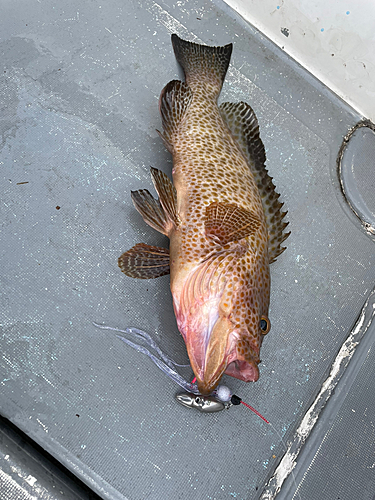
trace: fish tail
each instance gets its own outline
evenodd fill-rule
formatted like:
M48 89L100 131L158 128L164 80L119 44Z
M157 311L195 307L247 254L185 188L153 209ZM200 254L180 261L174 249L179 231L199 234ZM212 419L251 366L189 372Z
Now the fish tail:
M214 47L202 45L183 40L174 33L171 38L176 58L184 71L186 82L193 91L195 84L201 85L203 81L211 85L212 89L217 96L220 92L230 61L233 45L231 44L219 47Z

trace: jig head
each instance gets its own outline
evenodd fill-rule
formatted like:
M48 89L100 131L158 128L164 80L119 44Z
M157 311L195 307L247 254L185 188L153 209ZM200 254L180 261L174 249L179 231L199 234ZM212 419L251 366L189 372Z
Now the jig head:
M211 395L207 396L199 395L188 392L184 392L176 395L176 399L178 403L186 407L198 409L201 412L206 413L217 412L229 408L232 404L220 401Z

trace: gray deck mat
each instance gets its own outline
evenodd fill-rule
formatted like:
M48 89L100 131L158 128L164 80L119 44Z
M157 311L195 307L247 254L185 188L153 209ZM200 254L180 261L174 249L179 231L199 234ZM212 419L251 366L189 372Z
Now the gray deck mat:
M358 321L344 346L343 353L352 358L349 365L344 370L340 381L319 418L298 458L294 472L284 483L277 500L296 500L303 499L310 500L323 499L351 500L355 498L370 500L375 499L375 443L374 420L375 411L374 388L375 326L373 319L375 312L375 292L373 292L362 311ZM262 498L270 497L265 493ZM278 477L278 470L273 476Z
M290 439L315 397L339 349L350 332L374 284L374 243L364 232L359 221L345 207L334 163L343 137L362 118L220 1L159 2L67 1L43 3L18 0L3 7L0 19L1 47L0 104L2 194L1 199L1 374L0 411L104 498L151 499L255 499L260 495L286 451L273 429L243 406L205 416L179 406L173 398L178 388L145 357L120 342L112 333L93 328L92 321L120 327L135 326L153 334L164 350L180 363L187 361L184 345L177 331L167 276L154 281L133 281L117 269L117 256L137 242L166 246L167 240L145 225L131 204L130 189L147 188L153 192L149 171L150 165L170 173L171 159L154 129L159 128L158 98L163 85L180 75L169 40L172 32L192 41L214 44L234 43L234 54L220 100L249 102L256 112L267 153L267 164L289 213L291 233L287 251L272 265L271 331L263 344L260 381L253 385L226 378L232 390L265 415L282 437ZM347 425L362 425L353 414ZM353 467L368 467L353 460ZM301 488L301 498L311 498ZM352 479L343 477L349 487Z
M74 476L65 470L62 470L61 466L53 457L49 456L32 441L11 424L0 416L0 500L33 500L37 499L50 500L100 500L100 497L95 494Z

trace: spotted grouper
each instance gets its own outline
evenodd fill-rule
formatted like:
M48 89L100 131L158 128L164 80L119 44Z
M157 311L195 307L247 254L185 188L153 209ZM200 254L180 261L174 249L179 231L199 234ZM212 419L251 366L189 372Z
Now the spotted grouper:
M252 108L244 102L216 104L230 62L232 44L221 47L203 46L183 40L172 34L172 43L176 57L185 74L185 83L174 79L162 90L159 103L163 129L159 134L173 157L173 184L164 172L151 168L151 176L159 198L155 200L147 189L131 192L134 204L146 223L170 238L170 250L139 243L119 257L119 266L126 275L136 278L155 278L170 273L170 284L177 324L185 342L191 365L201 393L208 394L216 387L224 373L247 382L256 381L259 376L260 349L264 336L271 330L268 315L270 295L270 277L269 266L284 249L281 245L288 235L279 197L265 167L265 150L259 135L258 121Z

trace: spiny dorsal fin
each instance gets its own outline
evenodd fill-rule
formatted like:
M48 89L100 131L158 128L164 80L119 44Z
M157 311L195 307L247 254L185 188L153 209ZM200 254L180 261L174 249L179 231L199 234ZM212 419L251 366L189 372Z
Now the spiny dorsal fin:
M219 109L223 118L235 139L236 139L249 165L254 176L261 196L267 224L269 236L269 243L268 243L270 263L275 261L278 256L285 250L285 247L281 247L282 242L288 237L290 233L283 233L288 223L282 222L287 212L281 212L281 207L284 205L278 201L279 196L265 166L266 157L264 146L260 138L258 121L254 112L246 102L234 103L227 102L220 105Z
M118 260L118 264L122 272L124 272L128 277L143 279L150 279L159 277L170 273L169 260L169 250L164 248L139 243L120 256Z
M252 213L235 204L215 202L206 207L205 222L205 226L206 236L215 240L223 246L232 241L237 241L250 235L255 233L261 223L258 217Z
M168 236L171 228L171 222L167 218L165 213L158 200L155 200L148 190L139 190L137 191L132 191L131 194L132 200L135 207L147 224L156 230Z
M165 212L170 220L176 227L179 225L180 221L177 214L177 195L176 190L168 176L163 172L157 169L152 167L151 170L151 176L156 190L159 196L160 202Z
M233 45L229 44L225 46L217 47L202 45L183 40L174 33L171 38L173 47L177 61L183 68L187 84L194 90L196 83L207 82L215 95L219 95L230 61Z
M159 101L159 108L161 115L164 134L159 133L170 152L173 147L173 139L177 131L179 126L183 119L186 112L190 105L193 95L192 91L187 84L177 80L173 80L164 87L161 93Z

